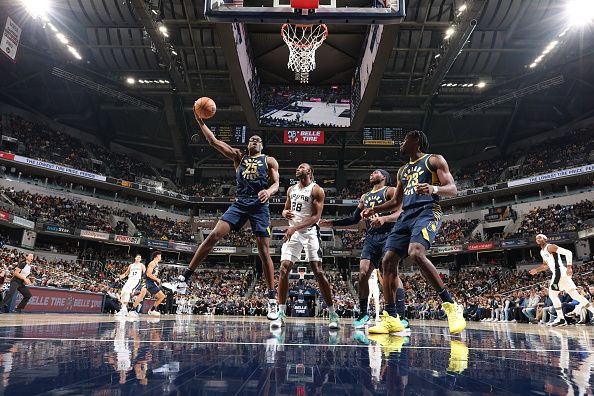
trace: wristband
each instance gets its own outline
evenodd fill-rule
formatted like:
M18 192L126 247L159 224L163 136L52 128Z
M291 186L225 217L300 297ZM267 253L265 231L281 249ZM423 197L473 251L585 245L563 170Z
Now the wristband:
M436 195L437 195L439 191L439 190L438 186L435 185L431 187L433 187L433 193L431 194Z

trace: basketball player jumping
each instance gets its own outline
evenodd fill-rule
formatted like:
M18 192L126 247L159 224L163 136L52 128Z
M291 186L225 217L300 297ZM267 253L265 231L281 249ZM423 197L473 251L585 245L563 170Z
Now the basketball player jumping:
M237 199L223 215L214 228L198 248L187 269L183 275L178 278L182 282L188 282L198 266L207 256L218 242L232 230L239 231L249 219L253 234L256 236L258 251L262 264L264 274L268 289L267 293L268 301L268 320L275 320L278 316L278 309L275 296L274 283L274 267L269 251L270 238L271 234L270 223L269 198L277 192L279 187L278 162L272 157L262 154L263 146L261 137L255 135L250 137L246 152L232 147L216 138L212 131L206 126L202 119L196 118L206 141L223 155L232 161L236 171L237 193Z
M539 233L536 237L536 242L541 249L540 253L544 264L529 271L531 275L550 269L553 274L549 288L549 296L557 313L557 317L551 326L556 327L567 325L562 309L562 305L558 296L561 291L565 291L575 300L579 302L572 312L579 316L582 309L588 309L594 316L594 308L590 306L588 300L577 291L576 286L572 279L573 271L572 259L573 255L571 251L558 246L554 244L547 243L548 239L546 235ZM564 256L567 264L565 266L560 256Z
M358 286L360 313L358 319L353 322L353 326L358 329L365 327L369 320L368 312L369 280L374 269L380 267L385 250L385 242L394 224L401 212L399 209L392 213L387 211L376 214L371 218L365 220L365 239L360 259ZM328 226L332 227L353 225L360 222L362 210L373 208L392 200L396 194L396 188L389 187L391 175L381 168L371 173L369 180L372 187L370 191L363 195L351 217L338 220L324 220L320 222L320 226ZM397 312L402 320L405 314L405 292L399 277L396 277L396 293ZM401 326L397 326L392 332L399 332L408 327L408 322L403 320Z
M329 312L329 329L337 329L339 322L338 316L333 305L331 288L322 270L322 257L320 237L318 224L323 210L325 194L323 189L313 180L313 170L309 164L303 163L296 169L296 176L300 181L288 189L286 202L282 215L288 220L290 225L285 234L281 255L281 265L278 286L279 314L277 319L271 323L271 327L279 328L284 325L286 318L285 312L288 293L288 284L290 271L295 262L299 260L302 252L305 248L306 259L309 263L320 288L321 293Z
M161 281L157 276L158 272L158 265L161 261L161 257L162 255L160 251L154 251L151 256L151 261L148 265L146 270L145 277L141 291L135 299L133 304L133 308L129 315L134 317L138 316L137 308L142 302L147 293L148 292L157 298L153 306L149 309L148 314L155 316L160 316L160 313L157 309L161 303L165 300L166 297L160 287Z
M386 240L386 251L382 263L384 278L384 295L386 306L380 324L369 329L369 333L390 333L400 331L402 324L397 314L395 293L396 279L398 275L398 264L401 258L407 255L418 265L421 273L438 293L443 302L442 307L448 318L450 333L457 334L464 330L466 323L463 317L463 308L455 303L433 264L427 259L426 254L440 227L442 214L439 200L440 196L454 197L457 193L457 189L445 158L439 155L425 153L428 147L428 139L422 131L410 131L400 145L400 153L409 157L409 163L401 167L398 173L396 193L390 201L384 204L365 209L362 213L363 218L369 218L378 213L396 209L402 206L403 211Z
M140 254L136 254L134 263L129 265L125 273L119 276L118 281L128 277L128 279L124 285L120 294L121 309L115 316L125 316L128 314L127 305L133 292L141 286L143 274L147 271L145 265L141 263L142 257Z

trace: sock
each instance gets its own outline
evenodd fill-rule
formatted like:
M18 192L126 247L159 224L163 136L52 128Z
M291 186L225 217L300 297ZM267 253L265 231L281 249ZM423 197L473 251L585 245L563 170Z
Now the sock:
M401 319L405 319L405 310L406 312L405 303L405 292L403 288L398 288L396 291L396 310Z
M186 269L183 275L184 279L185 277L185 282L188 282L194 273L195 271L191 269L187 268L189 269Z
M279 304L279 311L283 313L286 313L286 304Z
M330 314L335 313L335 311L334 306L329 306L328 309L328 313Z
M445 287L444 289L439 292L438 294L440 298L441 298L443 302L454 303L454 301L451 296L449 292Z
M273 289L269 289L267 292L267 296L269 300L275 300L276 296L276 291Z
M396 304L392 303L388 303L386 304L385 305L385 311L388 312L389 315L393 317L396 317L397 313L396 308Z
M368 311L367 298L361 298L359 299L360 305L360 311L361 315L367 315Z
M563 312L562 307L555 307L556 313L557 313L557 317L556 320L561 320L561 319L565 320L565 318Z

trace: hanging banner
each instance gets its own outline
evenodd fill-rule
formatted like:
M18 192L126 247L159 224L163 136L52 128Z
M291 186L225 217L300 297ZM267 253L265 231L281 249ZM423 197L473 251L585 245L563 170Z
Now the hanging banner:
M8 16L7 19L1 41L0 42L0 50L6 54L12 61L15 61L19 44L22 29Z
M108 233L98 232L86 230L81 230L80 232L80 236L83 237L101 240L107 240L109 239L109 235Z
M56 233L65 234L74 234L74 230L70 228L54 225L47 225L47 224L43 226L42 230L44 231Z
M192 253L197 249L197 245L193 245L181 243L170 241L169 244L169 248L177 251L188 252Z
M236 247L220 246L215 246L212 251L212 253L232 254L236 253Z
M34 227L34 222L27 219L22 218L18 216L13 216L13 224L19 225L24 227L26 228L33 229Z
M528 184L551 180L561 178L583 174L587 173L594 172L594 164L584 165L584 166L561 170L553 172L511 181L506 182L510 188L511 187Z
M168 241L158 240L146 240L146 244L151 247L160 248L165 248L165 249L169 248L169 243Z
M463 251L463 246L461 245L452 245L450 246L436 246L431 249L433 254L441 254L459 252Z
M141 241L141 238L122 235L115 235L114 237L114 241L121 242L129 244L132 244L139 245Z
M6 212L2 211L0 211L0 220L9 221L10 219L10 214Z
M284 144L317 144L324 145L324 130L284 130Z
M512 247L523 246L528 245L528 240L525 238L520 238L518 239L514 239L504 240L501 242L501 246L504 247Z

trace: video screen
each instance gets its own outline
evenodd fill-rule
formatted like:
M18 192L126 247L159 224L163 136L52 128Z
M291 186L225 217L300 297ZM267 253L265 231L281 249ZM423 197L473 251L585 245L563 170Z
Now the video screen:
M259 120L262 127L341 127L351 127L351 91L349 86L283 86L261 85L260 94L260 113Z

